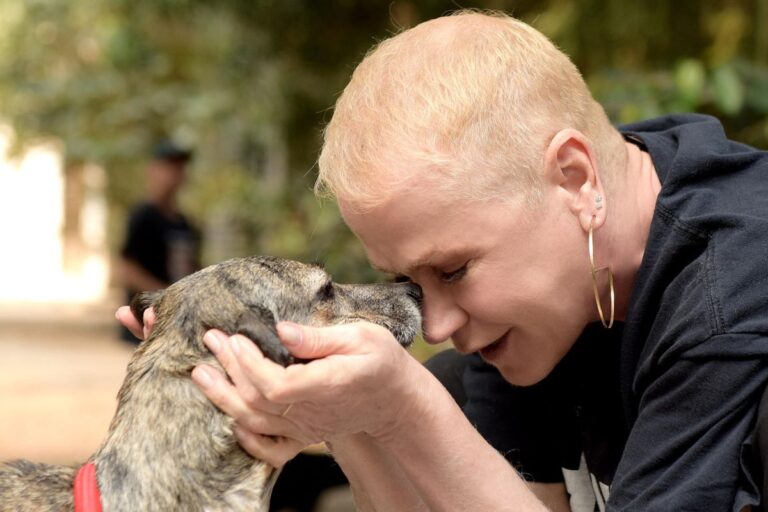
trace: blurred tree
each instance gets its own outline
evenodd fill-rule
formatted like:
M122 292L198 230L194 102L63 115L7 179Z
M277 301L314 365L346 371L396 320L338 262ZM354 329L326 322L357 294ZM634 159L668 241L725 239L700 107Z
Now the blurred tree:
M19 145L43 137L61 140L69 172L76 173L84 161L100 163L108 172L115 241L120 238L121 213L141 192L135 189L151 141L168 134L194 146L198 150L186 207L207 225L207 262L245 253L261 252L324 262L341 279L364 280L376 277L366 264L359 246L343 226L333 204L316 202L311 192L322 127L354 67L372 44L400 29L458 8L455 0L92 0L83 3L64 0L0 0L0 114L17 129ZM731 136L757 146L768 146L768 0L696 0L635 2L614 0L480 0L461 2L461 7L504 9L539 28L570 54L615 122L626 122L671 111L704 111L722 118Z

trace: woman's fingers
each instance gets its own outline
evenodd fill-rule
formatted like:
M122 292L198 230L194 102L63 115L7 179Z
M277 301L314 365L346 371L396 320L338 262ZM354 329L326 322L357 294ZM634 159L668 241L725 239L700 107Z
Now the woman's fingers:
M267 436L255 434L239 427L235 427L234 432L236 438L241 447L247 452L254 457L265 461L271 465L278 468L282 467L285 463L294 458L306 445L298 441L285 437L279 437Z
M252 344L244 344L238 358L245 375L264 396L271 401L288 404L309 399L319 393L352 390L344 389L355 377L355 371L369 374L363 361L376 352L387 352L386 343L399 353L403 352L390 332L382 327L366 323L344 324L316 328L283 322L278 325L278 332L291 352L299 358L314 359L306 364L295 364L284 368L257 355L258 349ZM348 365L354 360L358 362L353 369Z
M193 381L208 399L222 411L229 416L237 420L248 415L249 409L247 405L243 400L234 386L230 384L224 375L213 367L203 364L201 364L193 369L191 376Z
M295 434L291 421L283 416L288 407L277 404L272 404L279 412L273 413L252 407L243 399L239 389L231 384L221 372L205 364L200 364L192 370L192 379L198 386L208 399L223 412L234 419L238 424L250 431L271 435L279 433L286 434Z
M389 332L384 328L373 324L360 322L356 323L334 325L320 328L305 326L289 322L279 322L276 327L281 340L293 355L302 359L316 359L335 354L353 354L365 351L364 345L369 339Z
M387 339L382 341L382 337L393 338L390 332L383 328L363 323L314 328L285 323L280 323L278 330L288 348L300 357L321 357L309 363L293 365L285 368L266 358L252 341L241 335L229 336L218 330L208 331L204 338L205 343L225 369L245 401L253 407L265 409L272 414L280 415L287 405L299 399L314 388L326 389L329 383L339 383L344 381L345 375L339 371L338 362L331 356L338 354L353 356L357 353L362 355L371 350L371 346L380 346L390 340L396 346L396 341Z
M143 328L140 322L136 319L131 311L129 306L122 306L116 311L115 315L116 319L124 326L138 339L144 339Z
M115 314L116 319L127 328L137 339L144 340L150 336L156 320L156 316L153 308L148 308L144 311L143 318L143 324L134 316L129 306L120 306Z
M142 330L144 337L143 339L148 339L151 334L155 324L156 318L155 312L153 307L150 307L144 310L143 317L143 330Z
M292 457L291 448L333 438L347 433L379 431L390 422L393 411L401 407L398 401L389 400L393 372L402 366L405 353L388 330L382 327L361 323L316 328L301 326L299 338L292 338L284 326L279 328L280 334L286 337L286 345L295 354L318 357L311 362L283 367L266 358L252 341L241 335L229 336L219 331L209 331L203 339L232 380L233 386L221 374L206 387L195 371L195 378L206 396L223 411L233 417L242 430L261 437L250 438L248 451L280 464ZM282 444L275 440L283 437L294 440L294 444Z
M219 330L209 330L204 337L204 342L224 368L227 374L234 383L234 387L242 400L249 408L266 412L275 415L280 415L287 405L272 403L265 399L263 395L244 371L239 355L242 346L251 346L253 350L249 351L249 358L257 362L266 360L263 355L251 341L241 335L229 336Z
M286 375L286 368L264 357L255 343L242 336L236 335L230 341L231 349L237 359L243 378L252 384L262 396L272 403L280 403L281 409L275 410L275 414L282 414L290 402L283 399L280 395L280 390ZM298 368L305 365L293 365Z
M328 385L329 382L339 380L342 376L334 373L335 364L329 356L336 354L352 354L355 348L349 346L352 339L359 345L358 350L364 350L360 341L360 324L348 324L317 328L308 327L282 321L278 326L278 333L287 348L297 357L314 360L306 364L297 364L284 368L264 358L254 343L239 343L237 356L243 371L248 378L261 392L269 400L288 404L314 387Z

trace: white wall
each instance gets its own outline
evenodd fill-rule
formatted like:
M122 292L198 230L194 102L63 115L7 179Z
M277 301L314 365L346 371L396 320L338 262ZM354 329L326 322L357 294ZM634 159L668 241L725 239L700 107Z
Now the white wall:
M63 238L65 182L60 151L52 144L33 147L18 159L9 158L8 151L13 135L9 128L0 128L0 301L43 302L87 302L99 300L105 296L108 282L108 259L106 249L106 207L103 195L103 170L96 167L86 168L84 174L86 191L84 203L81 207L81 236L85 250L76 273L66 271L63 264L64 244Z

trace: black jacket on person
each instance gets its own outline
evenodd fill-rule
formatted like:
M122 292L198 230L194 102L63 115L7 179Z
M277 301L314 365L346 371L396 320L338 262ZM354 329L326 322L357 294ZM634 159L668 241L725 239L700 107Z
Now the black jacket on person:
M747 504L759 504L761 471L752 443L757 408L768 379L768 153L727 139L720 123L712 117L688 114L668 116L620 127L626 139L649 152L662 185L655 208L647 244L625 322L607 332L598 324L589 326L563 360L545 380L530 388L514 388L478 358L471 359L463 376L466 414L484 436L532 481L563 481L562 468L575 469L586 464L597 499L594 506L612 511L737 511Z

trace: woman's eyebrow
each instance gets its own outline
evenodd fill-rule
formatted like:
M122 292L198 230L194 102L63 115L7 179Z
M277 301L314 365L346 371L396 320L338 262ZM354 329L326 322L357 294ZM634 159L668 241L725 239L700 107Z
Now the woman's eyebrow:
M414 262L406 266L405 270L398 270L390 269L371 261L372 268L381 272L392 274L398 274L407 275L415 269L432 266L437 262L444 262L457 258L466 253L468 249L464 247L452 249L445 251L439 249L433 250L416 259Z

